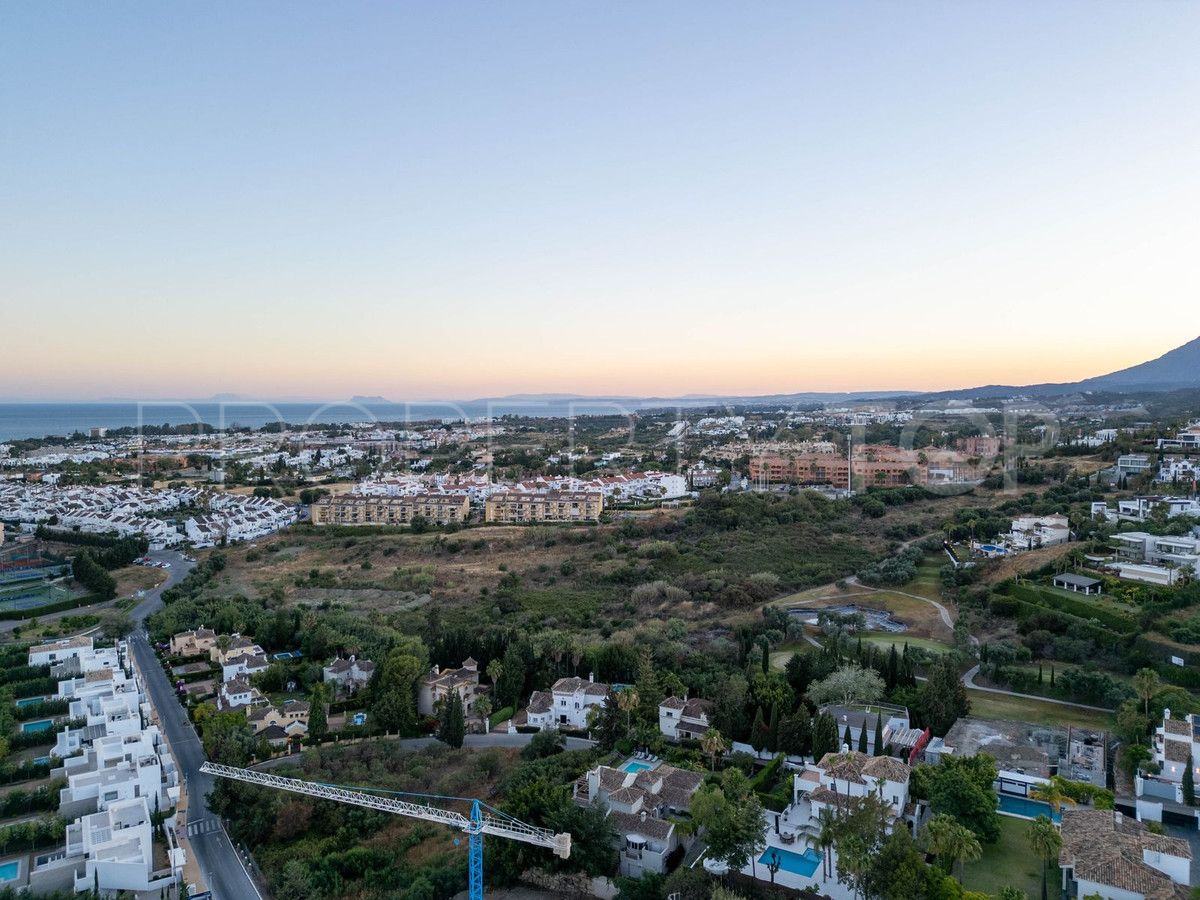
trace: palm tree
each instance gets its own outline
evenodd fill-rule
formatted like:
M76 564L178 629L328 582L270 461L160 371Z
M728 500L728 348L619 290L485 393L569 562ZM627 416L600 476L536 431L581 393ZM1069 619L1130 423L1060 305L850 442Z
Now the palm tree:
M619 710L626 712L627 718L627 729L632 729L632 712L638 708L640 698L635 688L626 688L616 693L616 700Z
M1143 700L1144 708L1144 714L1148 715L1148 705L1150 701L1158 692L1161 685L1158 673L1154 670L1149 668L1142 668L1133 676L1132 683L1138 697Z
M701 738L701 746L702 750L705 754L710 756L710 771L715 771L715 760L717 756L724 753L727 749L727 745L721 733L714 727L709 727Z
M1061 846L1061 836L1050 819L1045 816L1039 816L1031 823L1027 837L1030 847L1041 860L1042 864L1042 900L1047 900L1047 868L1050 861L1058 856Z
M497 683L501 676L503 669L502 663L500 659L496 658L490 661L485 669L485 673L493 684Z
M1064 805L1075 805L1075 801L1063 789L1063 779L1057 775L1052 777L1049 783L1032 789L1029 793L1030 798L1046 803L1056 812L1060 812Z
M836 820L832 810L824 806L819 813L820 830L816 841L823 851L823 875L826 880L830 877L832 870L831 850L835 841L836 833Z
M927 849L936 856L941 863L945 863L949 873L954 874L955 864L961 861L976 861L982 856L982 849L977 837L970 829L962 825L949 815L939 814L934 816L926 826L926 839Z
M475 701L474 708L475 714L479 716L483 725L483 730L486 735L490 730L490 724L489 717L493 711L491 700L486 696L482 696Z

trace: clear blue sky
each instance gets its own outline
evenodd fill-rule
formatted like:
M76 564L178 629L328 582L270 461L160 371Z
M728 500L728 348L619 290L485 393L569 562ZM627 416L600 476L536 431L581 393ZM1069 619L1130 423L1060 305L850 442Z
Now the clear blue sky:
M1200 333L1200 272L1195 248L1200 205L1200 3L688 3L5 3L0 12L0 353L9 362L0 395L16 397L197 396L225 390L268 396L465 397L537 390L658 394L884 387L911 388L1070 379L1152 358Z

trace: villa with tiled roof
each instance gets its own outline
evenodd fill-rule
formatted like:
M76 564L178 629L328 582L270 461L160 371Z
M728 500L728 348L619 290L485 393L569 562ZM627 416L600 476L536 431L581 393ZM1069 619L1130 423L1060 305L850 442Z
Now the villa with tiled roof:
M581 776L574 784L574 800L580 804L602 802L608 810L608 818L616 834L615 842L620 852L620 870L622 875L637 878L647 871L658 873L666 872L666 858L680 846L689 843L692 837L680 833L671 818L689 812L692 797L703 782L703 774L658 763L651 768L634 772L601 765Z
M588 713L592 708L603 706L610 690L609 684L595 682L590 674L588 679L573 677L562 678L555 682L549 693L550 699L549 708L545 708L545 692L534 692L524 713L527 725L544 730L554 728L567 728L581 731L586 729Z
M1062 815L1061 828L1062 845L1059 856L1065 894L1070 899L1097 895L1103 898L1143 898L1147 900L1186 900L1190 895L1189 882L1192 851L1187 841L1153 833L1144 824L1115 811L1079 808L1065 810Z

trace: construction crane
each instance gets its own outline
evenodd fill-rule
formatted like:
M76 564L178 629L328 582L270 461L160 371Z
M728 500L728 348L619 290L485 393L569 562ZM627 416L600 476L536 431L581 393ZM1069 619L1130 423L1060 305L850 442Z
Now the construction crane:
M379 792L393 796L379 796L368 792L374 789L359 789L282 777L263 772L227 766L205 761L199 771L216 776L380 811L443 824L464 832L468 835L469 863L469 900L483 900L483 836L487 834L523 842L552 850L559 858L568 859L571 849L571 834L558 833L526 824L476 799L448 797L385 791ZM448 801L462 801L470 804L470 817L456 811L398 798L403 796Z

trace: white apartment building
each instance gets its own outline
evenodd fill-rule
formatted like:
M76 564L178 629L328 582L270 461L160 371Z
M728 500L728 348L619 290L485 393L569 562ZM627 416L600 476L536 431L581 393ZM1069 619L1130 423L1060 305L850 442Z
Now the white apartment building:
M1176 434L1174 438L1161 438L1157 440L1156 447L1161 450L1166 449L1193 450L1200 449L1200 422L1193 422L1185 430Z
M32 667L48 666L65 660L79 657L81 653L93 651L93 639L89 637L72 637L48 642L31 647L28 652L28 665Z
M595 682L590 674L587 680L575 677L558 679L549 692L534 691L526 710L527 724L541 729L564 728L579 730L586 730L588 713L593 707L602 707L609 692L609 685Z
M1196 489L1196 484L1200 477L1200 459L1183 457L1164 457L1161 463L1159 472L1156 479L1159 483L1168 484L1179 484L1185 488L1190 485L1194 493Z

